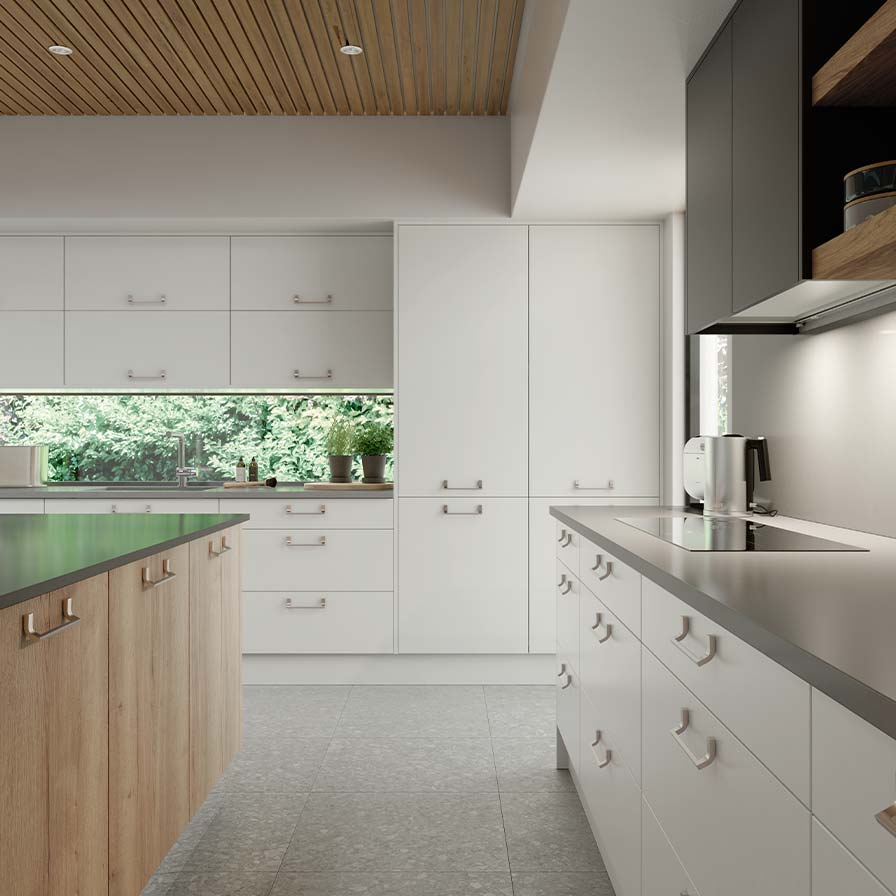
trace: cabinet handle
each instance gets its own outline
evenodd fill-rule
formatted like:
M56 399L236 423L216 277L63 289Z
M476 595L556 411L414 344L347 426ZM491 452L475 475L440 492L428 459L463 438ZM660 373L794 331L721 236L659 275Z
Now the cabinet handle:
M596 614L596 621L595 625L591 626L591 630L596 632L601 628L602 624L605 630L605 634L597 639L598 643L603 643L610 639L612 632L612 624L607 623L603 625L602 618L602 613L598 612Z
M153 375L147 374L135 374L133 370L129 369L127 373L128 378L133 381L151 381L166 380L167 376L167 373L165 369L161 369L158 374Z
M171 570L171 559L163 559L162 566L163 576L156 580L152 580L150 576L150 568L147 566L142 568L142 580L144 589L155 588L175 578L177 574Z
M34 613L23 615L22 620L24 637L26 641L39 641L56 635L79 624L82 619L73 613L73 598L67 598L62 601L62 614L64 622L44 632L38 632L34 627Z
M566 683L562 685L560 689L566 689L570 687L572 683L572 675L566 672Z
M292 371L294 379L299 380L332 380L333 376L333 370L328 368L324 374L302 374L298 368Z
M558 678L562 678L566 673L566 663L561 663L560 668L560 670L557 675Z
M326 545L326 536L320 536L318 541L314 542L294 542L291 535L286 537L285 544L289 547L321 547Z
M326 609L326 597L321 597L317 603L311 604L301 604L293 603L292 598L287 597L285 603L286 609L295 610L303 610L308 609L313 610L322 609Z
M603 581L611 575L612 571L612 561L603 562L603 554L596 554L596 564L590 569L596 573L599 581Z
M446 479L441 481L441 488L444 490L483 490L483 482L481 479L476 481L474 486L450 486L449 481Z
M896 836L896 803L894 803L876 814L875 818L891 835Z
M573 487L577 490L615 490L615 483L613 479L608 480L606 485L583 485L580 480L574 480Z
M558 539L558 543L563 547L567 547L571 544L572 538L572 534L565 529L561 529L561 533Z
M716 655L717 639L715 635L709 635L707 648L704 654L700 656L695 655L684 646L683 642L690 632L690 617L682 615L681 620L682 624L680 634L671 639L671 643L682 653L696 665L699 667L703 666L710 662Z
M326 504L321 504L318 510L308 511L297 511L293 510L293 505L289 504L285 508L285 513L288 515L317 515L326 513Z
M605 758L601 761L597 749L602 739L602 730L596 730L596 736L595 740L591 745L593 751L598 759L597 766L599 768L605 768L610 764L612 756L612 750L605 748L604 752Z
M690 723L689 712L688 708L681 708L681 724L669 731L672 736L698 770L702 770L711 764L716 759L716 739L712 737L706 737L706 752L702 757L694 754L682 737Z
M152 299L136 299L133 294L129 294L127 298L127 303L132 306L139 305L167 305L167 298L165 294L161 294L158 298Z
M294 294L292 298L293 303L297 305L309 305L332 304L334 300L332 294L327 294L324 299L303 299L299 294Z
M474 511L451 511L446 503L442 508L443 515L483 515L483 505L477 505Z
M212 556L218 557L228 552L232 551L232 547L227 544L227 537L222 535L221 542L221 550L214 550L213 541L209 540L209 554Z
M557 587L562 589L565 584L565 589L560 591L560 594L563 595L568 594L571 590L573 585L572 580L567 578L566 574L562 574L560 582Z

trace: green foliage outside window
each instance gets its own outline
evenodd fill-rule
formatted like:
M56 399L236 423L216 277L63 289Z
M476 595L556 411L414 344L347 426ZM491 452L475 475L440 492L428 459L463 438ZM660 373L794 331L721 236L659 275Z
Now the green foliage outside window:
M187 435L188 463L200 468L200 479L213 480L232 479L237 459L256 457L261 477L275 476L281 481L323 481L329 478L326 438L334 420L344 418L358 429L371 422L392 425L393 401L392 396L154 395L0 395L0 444L45 444L50 446L51 481L174 481L177 448L166 432L176 430ZM391 459L385 475L392 479Z

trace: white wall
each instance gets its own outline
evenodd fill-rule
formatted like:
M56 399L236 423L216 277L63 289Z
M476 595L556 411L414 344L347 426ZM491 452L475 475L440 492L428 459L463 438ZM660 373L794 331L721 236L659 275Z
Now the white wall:
M896 537L896 313L892 312L841 328L813 335L787 336L740 336L734 337L732 381L733 432L768 436L773 483L759 485L763 496L771 495L783 514Z
M506 217L509 213L509 127L506 118L366 117L0 117L0 142L4 163L0 168L0 226L7 230L25 230L28 218L36 228L53 219L157 219L168 222L183 219L272 221L314 219L390 220L394 218Z
M683 212L668 215L663 224L662 263L662 329L661 334L662 372L661 480L662 486L661 504L680 505L684 500L682 465L682 450L685 439L685 317L685 218Z

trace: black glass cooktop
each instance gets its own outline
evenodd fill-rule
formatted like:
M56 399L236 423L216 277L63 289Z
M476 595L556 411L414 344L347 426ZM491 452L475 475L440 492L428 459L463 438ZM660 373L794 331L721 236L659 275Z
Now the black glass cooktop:
M863 551L867 549L824 539L776 526L770 526L754 519L732 518L708 518L696 515L674 517L640 517L618 518L619 521L689 551L699 552L786 551Z

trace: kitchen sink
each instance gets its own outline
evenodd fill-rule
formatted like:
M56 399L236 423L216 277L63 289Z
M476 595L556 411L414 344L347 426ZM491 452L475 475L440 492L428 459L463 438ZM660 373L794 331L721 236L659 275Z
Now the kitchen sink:
M218 488L219 486L215 484L189 486L183 489L175 483L169 483L139 483L98 486L97 488L101 490L118 492L125 491L169 491L187 494L194 492Z

